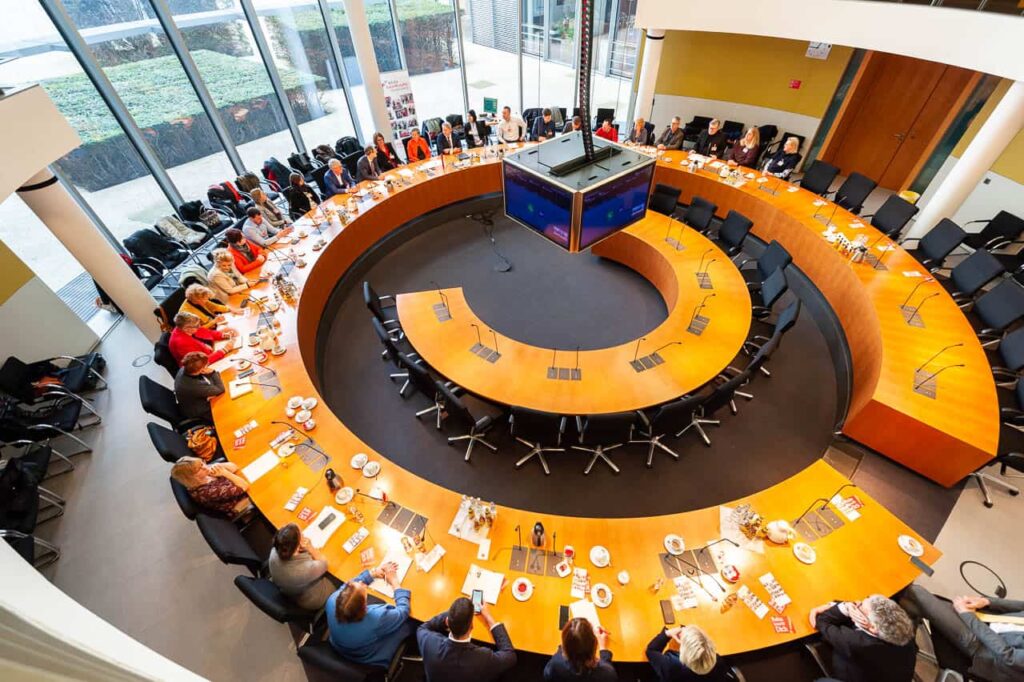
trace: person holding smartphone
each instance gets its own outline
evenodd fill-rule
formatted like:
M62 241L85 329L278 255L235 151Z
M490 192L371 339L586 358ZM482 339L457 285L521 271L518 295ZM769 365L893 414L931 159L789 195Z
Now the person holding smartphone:
M343 586L328 598L325 608L328 623L329 639L332 648L348 660L365 665L387 667L402 641L412 633L412 627L408 620L410 607L411 591L400 586L398 575L398 564L388 561L377 568L362 572ZM367 586L377 579L385 580L394 592L395 606L380 602L372 604L367 603Z
M480 604L479 613L471 599L460 597L453 602L449 609L421 625L417 631L417 640L422 657L427 682L486 682L497 679L516 664L516 655L505 626L492 618L481 594L477 600ZM474 614L490 630L496 645L496 650L473 643L471 639Z

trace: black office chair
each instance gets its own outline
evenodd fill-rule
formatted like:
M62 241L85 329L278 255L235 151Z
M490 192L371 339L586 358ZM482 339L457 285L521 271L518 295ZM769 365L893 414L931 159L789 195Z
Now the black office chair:
M595 130L600 127L604 120L611 120L614 125L615 121L615 110L611 108L598 108L595 119L594 128Z
M1009 279L1002 282L976 299L973 311L984 326L977 333L978 337L982 342L982 346L987 348L999 342L1003 333L1008 327L1024 317L1024 288L1014 280Z
M590 473L595 463L600 460L607 464L615 474L621 473L619 467L605 454L630 442L636 422L636 412L593 415L577 418L580 445L573 445L572 449L591 453L592 457L584 470L585 475Z
M771 315L773 306L788 289L788 285L783 268L778 268L765 279L757 290L752 292L752 314L757 319L764 319Z
M720 226L717 235L713 241L724 250L726 254L732 258L741 253L743 245L752 227L752 221L740 213L734 210L730 210Z
M671 217L676 211L681 193L681 189L661 183L657 183L649 199L648 209Z
M649 418L641 410L638 414L643 425L641 432L644 438L631 440L634 444L645 443L649 445L646 466L651 469L654 455L656 449L660 449L678 460L680 455L662 442L667 436L674 435L688 427L692 423L695 411L705 398L698 394L690 396L686 396L661 406Z
M173 464L183 457L195 455L188 446L187 442L182 435L150 421L147 425L147 431L154 447L158 453L165 461Z
M740 262L738 266L749 288L755 289L760 287L761 283L773 272L777 269L787 267L793 260L791 255L777 240L772 240L759 258L749 258ZM751 261L755 262L756 268L743 270L744 266Z
M1024 327L1020 327L1006 334L1002 339L999 345L998 352L1001 364L992 364L991 368L997 385L1004 388L1013 388L1018 384L1021 369L1024 369Z
M566 419L561 416L512 406L510 418L510 433L520 443L530 448L530 452L515 463L516 469L520 468L531 459L535 457L539 460L546 475L550 474L549 466L544 456L544 452L565 452L565 448L561 447L562 437L565 431Z
M722 130L725 134L728 141L733 143L743 135L745 126L744 123L730 120L723 121Z
M690 423L677 433L676 437L681 436L691 428L695 430L709 448L711 445L711 440L703 427L707 425L712 426L720 426L721 421L714 418L715 413L722 408L732 404L737 389L749 380L749 375L744 372L721 383L712 389L710 393L703 396L692 417Z
M179 367L169 348L169 344L170 332L163 332L154 344L154 351L153 356L154 362L165 369L173 380L177 373Z
M944 218L922 237L918 238L904 238L898 243L905 245L911 242L919 242L916 249L908 249L908 253L931 271L934 272L941 269L945 258L964 242L967 234L961 227L948 218Z
M394 296L390 295L381 296L375 291L368 281L364 281L363 286L363 293L364 303L376 319L378 319L388 332L395 335L395 340L399 340L405 336L397 319L392 318L388 318L384 312L385 302L390 306L394 306Z
M436 428L440 431L444 413L444 405L442 397L442 391L446 385L433 379L428 370L407 355L399 352L399 365L406 370L410 386L433 402L432 406L418 411L414 414L417 419L432 413L436 414Z
M317 641L313 638L299 647L297 653L302 661L329 674L331 680L338 682L395 682L401 674L404 651L404 643L397 650L387 668L370 666L355 663L342 657L334 650L329 641Z
M180 411L173 392L143 374L139 379L139 396L144 411L171 424L175 431L183 433L195 426L205 424L203 420L195 418L185 418Z
M464 461L469 461L475 444L479 443L488 448L494 453L498 448L483 437L501 413L493 414L496 408L492 408L492 413L476 417L469 409L463 399L457 396L447 387L440 385L439 389L444 411L465 433L455 436L448 437L447 441L449 445L462 441L468 441ZM478 412L486 410L486 404L476 399L466 398L473 401Z
M56 450L47 442L37 442L29 440L18 440L20 441L6 442L0 441L0 456L5 448L9 448L8 455L13 455L14 452L21 451L18 457L30 465L37 475L37 479L39 480L66 473L75 469L75 465L72 461ZM57 472L49 472L50 464L54 456L65 465ZM0 462L6 461L0 457Z
M978 233L969 234L965 241L966 245L973 249L982 249L993 250L1002 248L1020 239L1024 231L1024 219L1006 211L1002 210L991 219L971 221L965 224L965 227L974 224L985 224L984 228Z
M41 404L25 407L12 398L0 398L0 441L11 442L24 440L49 444L54 439L62 437L72 440L79 446L79 450L69 453L61 453L68 457L92 452L92 447L72 432L83 427L79 420L83 404L69 397L56 398Z
M11 462L17 460L16 466L31 475L36 484L49 477L50 464L54 456L58 454L49 445L27 441L22 441L13 443L0 443L0 455L5 448L7 454L0 458L0 472ZM63 514L66 502L63 498L52 491L40 486L39 491L41 500L50 513L39 521L44 522ZM15 502L10 498L0 494L0 500L7 504ZM65 466L58 474L65 473L70 470ZM70 461L65 458L60 459L67 465L71 465Z
M62 355L27 363L14 356L9 356L0 369L0 389L13 395L17 392L11 390L11 386L19 386L31 387L32 383L46 377L53 377L59 379L62 387L71 393L78 395L108 388L106 381L100 373L106 362L100 353L89 353L77 357Z
M191 520L195 520L200 511L199 507L194 502L185 486L172 477L169 479L173 495L180 509L187 519Z
M949 279L945 282L953 297L961 308L966 308L973 304L973 297L987 284L1004 273L1005 271L1000 261L987 251L979 249L951 269Z
M684 136L684 141L696 141L701 131L706 130L710 123L713 117L701 116L695 116L683 126Z
M237 526L230 520L209 515L200 511L195 518L196 522L203 537L216 556L226 565L239 565L245 567L256 577L262 577L265 573L265 560L260 558L253 550Z
M771 332L771 336L755 335L743 344L742 351L748 355L754 355L759 352L762 347L774 339L777 339L773 351L777 349L781 342L782 337L794 326L798 319L801 308L801 303L799 299L795 299L788 305L782 309ZM759 368L760 372L766 376L771 377L771 371L762 364ZM769 361L771 353L764 359Z
M699 232L704 233L708 230L717 209L717 205L701 197L695 195L692 199L683 218L683 222Z
M1024 472L1024 436L1019 429L1024 428L1024 412L1004 407L1001 411L1004 425L1001 429L997 455L994 459L987 461L967 476L977 482L982 493L984 506L990 509L993 505L989 485L994 485L1006 490L1012 496L1019 496L1020 489L1003 478L996 477L984 471L993 465L999 465L1001 476L1006 477L1008 467L1018 472ZM1018 406L1024 391L1017 389Z
M859 173L854 172L850 174L835 192L835 202L841 207L858 215L864 202L877 186L876 182Z
M58 547L35 536L36 527L42 522L38 516L44 502L51 505L56 503L44 499L42 489L38 486L37 475L20 457L8 461L0 471L0 500L5 501L0 510L0 537L7 541L24 559L37 568L41 568L59 559L60 551ZM63 512L63 504L56 505L56 513L49 516L46 520L60 516Z
M800 187L816 194L823 196L828 194L832 183L839 173L839 168L820 160L815 160L811 164L805 171L803 176L799 182Z
M262 612L276 621L283 624L295 624L310 633L319 612L299 608L288 599L272 581L266 578L239 575L234 578L234 584L245 597Z
M885 234L891 239L897 239L905 226L919 210L917 206L895 195L891 195L874 214L865 215L864 218L870 218L870 223Z
M371 317L371 322L380 342L383 346L382 358L391 362L393 366L400 370L404 370L400 357L401 351L392 337L377 317ZM400 396L405 397L405 392L409 385L409 376L407 371L390 372L389 377L392 381L396 379L404 380L399 392ZM417 354L411 352L406 354L410 361L420 363Z
M718 378L725 381L741 373L746 374L749 378L743 387L753 382L754 377L763 369L766 362L777 349L781 340L781 334L774 335L757 348L747 366L742 370L731 365L726 367ZM737 389L734 395L742 397L749 401L753 400L754 395L747 390L742 391ZM732 414L739 414L734 400L729 402Z

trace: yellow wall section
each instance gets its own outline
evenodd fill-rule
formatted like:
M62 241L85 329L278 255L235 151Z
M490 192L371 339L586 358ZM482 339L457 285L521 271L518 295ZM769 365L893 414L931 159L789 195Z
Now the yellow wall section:
M1020 131L1015 137L1007 148L991 167L991 171L1008 178L1024 185L1024 131ZM1010 80L1003 79L997 86L978 114L967 129L951 154L959 158L976 135L981 126L988 118L991 112L1002 98L1010 86Z
M0 305L7 301L15 292L34 277L33 271L27 266L5 245L0 241Z
M666 36L656 87L656 93L733 102L787 111L819 118L825 113L853 50L849 47L833 46L828 60L818 60L805 57L808 42L767 37L688 31L669 31ZM790 80L802 80L800 89L789 89Z

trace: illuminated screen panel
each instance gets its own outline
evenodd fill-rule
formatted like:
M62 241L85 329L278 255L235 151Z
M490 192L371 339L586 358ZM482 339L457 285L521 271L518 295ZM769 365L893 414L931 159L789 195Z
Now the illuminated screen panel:
M563 248L569 249L570 229L573 197L571 192L548 182L533 174L522 170L506 162L503 166L504 197L506 215L532 229Z
M650 186L653 176L654 164L650 164L629 174L622 176L584 194L583 199L582 225L579 248L583 250L613 233L626 227L642 218L645 214Z

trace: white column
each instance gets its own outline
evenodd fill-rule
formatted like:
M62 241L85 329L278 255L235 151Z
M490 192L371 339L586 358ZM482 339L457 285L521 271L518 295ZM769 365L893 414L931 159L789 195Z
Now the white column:
M646 38L637 90L634 118L643 118L649 121L652 114L656 85L661 58L663 45L666 32L661 29L645 29Z
M44 168L17 191L18 195L98 283L118 306L149 340L156 341L160 334L159 325L153 312L157 304L150 293L49 170Z
M363 0L343 0L353 44L370 109L371 117L375 131L380 132L389 140L393 139L393 133L388 115L379 69L375 54ZM373 141L367 138L364 143L368 145Z
M1024 126L1024 82L1016 80L993 110L963 154L943 180L908 232L907 237L921 237L943 218L953 216L983 179L986 173Z

